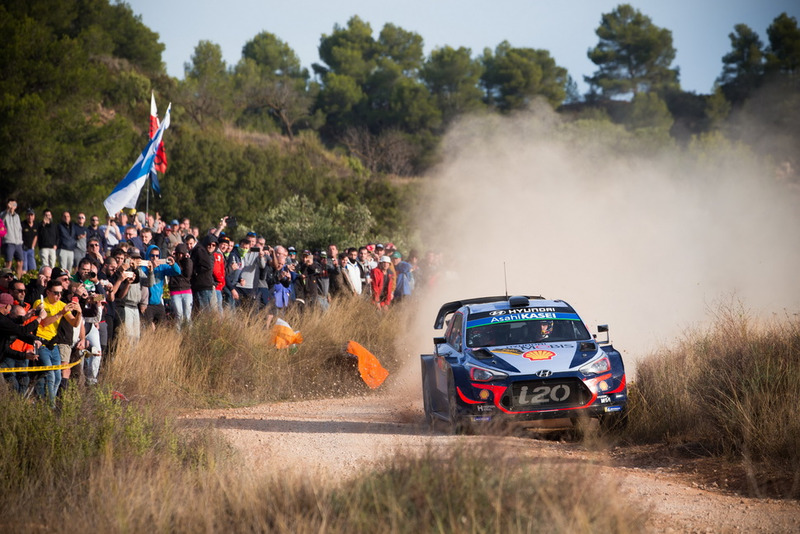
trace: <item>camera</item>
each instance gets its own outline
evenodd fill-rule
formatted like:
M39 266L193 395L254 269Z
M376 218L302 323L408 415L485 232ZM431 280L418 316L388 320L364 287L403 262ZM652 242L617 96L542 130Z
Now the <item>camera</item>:
M231 228L235 228L238 226L238 222L235 216L227 216L226 219L226 223L227 227Z

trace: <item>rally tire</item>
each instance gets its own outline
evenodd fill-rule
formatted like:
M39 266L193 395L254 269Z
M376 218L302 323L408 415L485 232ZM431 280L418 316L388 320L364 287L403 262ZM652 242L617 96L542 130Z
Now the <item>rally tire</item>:
M435 425L435 418L432 409L432 400L427 375L423 369L422 383L423 405L425 420L427 426L429 430L433 430Z
M449 426L452 434L471 434L471 428L469 422L459 414L456 389L452 375L448 381L448 406Z

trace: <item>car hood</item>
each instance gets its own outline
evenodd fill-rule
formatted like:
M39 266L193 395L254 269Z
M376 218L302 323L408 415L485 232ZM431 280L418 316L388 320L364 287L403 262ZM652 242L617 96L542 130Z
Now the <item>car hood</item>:
M558 342L524 345L515 345L499 347L488 347L483 350L491 352L495 360L499 360L516 370L521 374L533 374L545 369L554 372L566 371L580 366L593 359L602 351L595 347L590 351L582 352L578 350L578 342ZM497 361L499 368L507 368Z

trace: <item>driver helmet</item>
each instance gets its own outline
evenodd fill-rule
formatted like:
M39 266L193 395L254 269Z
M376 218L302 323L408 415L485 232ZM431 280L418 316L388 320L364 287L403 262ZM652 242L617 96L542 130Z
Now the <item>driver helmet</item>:
M553 324L554 324L552 320L540 321L540 328L541 338L545 338L549 337L552 333L553 329Z

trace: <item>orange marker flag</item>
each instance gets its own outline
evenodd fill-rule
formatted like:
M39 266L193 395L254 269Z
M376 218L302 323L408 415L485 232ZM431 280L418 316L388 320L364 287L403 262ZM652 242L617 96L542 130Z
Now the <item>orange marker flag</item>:
M358 358L358 368L361 376L364 381L370 388L374 389L380 386L385 380L389 374L387 370L383 368L377 358L365 348L356 342L351 340L347 346L347 352Z
M294 331L288 323L282 319L278 318L275 324L272 328L270 342L280 349L288 347L295 344L299 344L303 342L303 337L299 331Z

